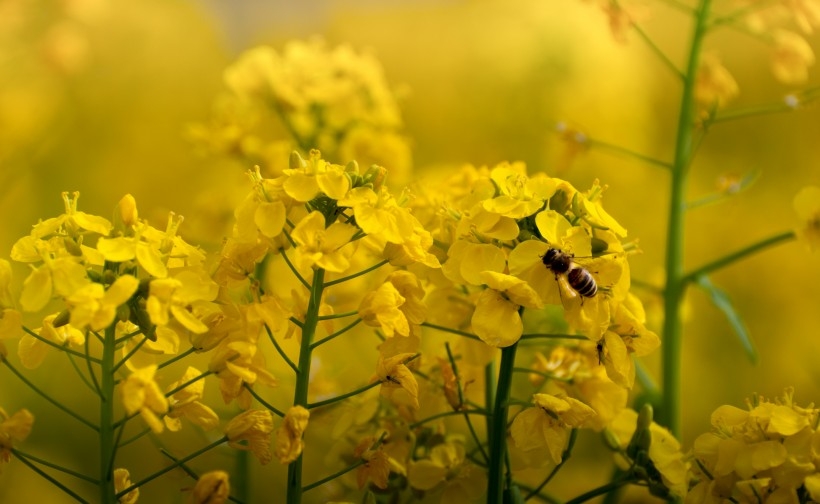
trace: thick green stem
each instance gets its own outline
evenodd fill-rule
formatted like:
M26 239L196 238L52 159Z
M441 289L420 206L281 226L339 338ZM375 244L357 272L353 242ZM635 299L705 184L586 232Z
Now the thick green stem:
M317 269L314 274L313 282L310 291L310 296L303 326L300 349L293 404L308 408L308 390L312 352L311 346L319 320L319 311L324 285L324 269ZM287 504L297 504L301 503L302 485L302 455L288 466L288 477Z
M504 482L504 464L506 452L506 436L509 401L515 357L518 344L517 342L511 346L502 349L501 361L491 421L491 429L489 437L490 458L488 466L488 476L489 480L487 500L487 504L499 504L503 502Z
M101 394L99 435L100 445L99 459L100 467L99 487L100 491L100 503L105 504L112 504L116 502L113 474L114 461L112 460L115 448L114 399L115 387L114 379L116 338L116 326L112 324L105 332L100 369L100 390Z
M663 342L663 402L660 418L661 422L668 427L674 436L679 439L681 435L681 372L682 324L680 309L686 286L683 269L685 212L686 208L685 197L688 171L693 151L694 124L696 117L695 86L702 44L706 31L710 0L700 0L696 15L682 94L678 125L673 169L671 176L670 201L666 255L667 284L665 291Z

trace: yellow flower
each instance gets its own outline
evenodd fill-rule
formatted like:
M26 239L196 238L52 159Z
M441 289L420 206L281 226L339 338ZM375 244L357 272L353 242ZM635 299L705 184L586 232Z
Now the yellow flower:
M341 222L335 222L326 228L324 215L317 211L313 211L300 221L292 231L291 236L298 246L295 249L294 263L300 268L309 268L313 266L332 272L342 273L350 267L350 256L355 252L355 247L350 241L357 231L357 227Z
M54 314L48 316L43 319L43 326L36 331L42 338L50 341L60 346L82 346L85 342L85 337L82 331L67 324L55 328L53 324L58 314ZM51 346L26 333L21 339L18 348L18 354L23 365L29 369L35 369L41 365L47 352Z
M380 238L390 243L401 244L409 237L414 236L414 229L422 226L412 214L409 209L401 206L384 186L375 191L369 187L363 186L352 189L344 199L338 201L339 206L351 207L358 226L368 235Z
M570 397L558 397L546 394L533 394L533 401L536 407L524 410L516 416L510 428L510 433L517 447L523 450L546 449L556 464L561 463L563 451L569 438L569 429L581 426L586 420L595 415L595 411L583 403Z
M708 110L723 108L726 104L738 94L738 86L735 80L729 72L722 64L719 57L713 53L706 53L702 55L695 86L695 96L701 108Z
M530 178L526 176L526 169L523 163L503 163L495 167L490 174L490 178L494 182L498 192L497 196L483 203L484 210L514 219L520 219L532 215L543 207L545 201L553 195L558 185L557 181L543 174L538 174Z
M488 288L481 292L476 302L476 307L471 320L472 329L486 344L496 347L507 347L518 341L523 331L523 324L518 310L523 306L529 308L538 309L544 306L539 296L525 281L512 276L485 270L481 275L484 283Z
M239 243L257 243L259 233L268 238L274 238L280 235L286 221L288 209L291 201L282 188L280 180L263 179L257 165L253 171L249 171L249 175L254 185L254 190L239 204L234 213L236 219L233 230L233 236Z
M419 409L418 394L418 383L413 374L405 364L415 354L409 353L402 353L388 357L380 354L377 366L376 378L381 382L381 395L400 405L408 405L414 409Z
M795 197L793 205L801 224L796 233L799 239L803 241L812 252L820 248L820 187L812 186L803 188Z
M230 495L230 489L229 476L227 472L219 470L215 470L201 474L196 483L193 489L191 497L191 504L226 504Z
M281 464L288 464L296 460L302 453L304 446L303 436L307 426L310 413L306 408L297 405L292 407L287 411L282 424L277 430L274 448L274 453Z
M361 441L353 453L365 461L357 470L357 482L359 489L363 489L368 481L372 481L375 486L382 489L386 489L388 484L388 478L391 471L390 458L388 454L383 450L383 444L375 449L370 448L372 447L374 440L371 436Z
M441 497L441 502L456 504L474 502L484 495L487 482L486 473L470 463L466 459L464 446L460 443L446 442L434 446L430 451L428 457L417 461L411 461L408 470L407 480L411 487L424 491L432 490L443 484L444 488Z
M117 308L131 298L139 286L139 280L130 275L122 275L106 290L100 283L91 283L65 298L70 311L70 324L76 328L83 329L87 326L92 330L98 331L108 327L113 323L117 313Z
M25 441L32 429L34 418L32 414L26 409L22 409L10 416L0 407L0 461L9 462L11 457L11 451L14 443L19 443Z
M121 468L116 468L114 471L114 486L115 492L119 493L132 485L130 478L130 474L128 470ZM135 488L118 499L119 504L136 504L139 498L140 493L139 488Z
M582 297L569 285L566 274L554 274L543 262L542 258L550 248L558 248L538 240L527 240L518 244L510 254L508 262L510 274L526 281L546 304L561 304L564 308L564 315L570 326L594 341L601 336L609 325L610 315L610 304L605 293L600 292L594 297ZM583 267L591 274L599 288L617 284L623 272L622 259L610 254L585 260ZM565 252L588 258L592 241L582 228L573 227L559 243L567 248L562 248ZM539 214L536 218L537 223L540 216L552 211L546 211Z
M111 230L112 226L109 221L101 217L85 213L77 210L77 203L79 196L79 192L73 192L70 196L68 192L61 193L65 208L65 213L57 217L48 219L40 222L33 227L31 235L36 238L42 238L54 234L60 234L64 233L72 237L76 237L83 231L88 231L102 235L107 236Z
M351 182L343 166L333 164L321 159L321 154L318 150L314 149L310 151L308 160L303 160L297 151L292 154L291 167L283 172L286 177L283 184L284 191L297 202L309 202L321 193L335 200L342 200L351 188Z
M392 337L397 334L403 336L409 336L411 332L411 325L419 325L425 320L426 312L426 307L423 301L424 290L416 276L411 272L400 270L390 274L382 285L374 291L370 292L363 298L359 308L359 315L365 323L371 326L381 328L386 337Z
M684 498L687 494L689 477L688 472L688 467L680 448L680 444L671 434L668 430L660 426L653 421L648 426L650 440L648 451L649 462L655 471L649 469L650 486L661 484L673 495ZM610 425L609 429L615 436L624 450L629 446L638 423L638 413L630 409L624 409L617 416ZM633 462L627 461L621 461L620 465L627 466ZM660 476L660 481L656 480Z
M170 315L185 328L196 334L201 334L208 330L207 326L188 309L193 303L212 300L217 296L218 287L207 275L204 271L188 270L179 273L173 278L155 279L150 282L149 295L146 304L146 308L152 323L158 326L167 326L170 321Z
M506 259L503 250L495 245L476 243L464 240L458 240L449 247L447 260L442 266L442 273L453 282L459 284L481 285L485 282L482 276L482 272L491 271L500 273L504 271L506 264Z
M815 56L810 44L801 35L785 30L776 30L773 34L775 46L772 55L771 63L773 72L776 78L783 83L796 85L803 84L808 78L808 68L815 64Z
M242 450L250 450L263 466L273 460L270 448L270 437L273 430L273 419L271 413L266 410L257 410L253 409L241 413L229 422L224 431L229 441L229 446ZM245 445L240 441L246 441Z
M182 427L181 418L185 418L207 431L216 428L219 423L219 418L213 410L201 402L203 396L205 383L203 379L199 379L182 389L174 393L169 399L170 408L164 419L166 427L173 432L179 431ZM168 387L168 391L174 390L179 386L192 380L201 375L200 371L190 365L182 377Z
M485 210L483 202L478 202L470 209L462 213L456 229L456 236L461 239L476 237L483 241L495 240L506 241L513 240L518 237L520 230L515 218L509 217Z
M250 407L252 397L245 387L253 385L258 382L268 386L275 386L277 382L275 378L267 368L264 357L257 347L259 333L261 329L261 323L246 317L246 323L242 330L222 340L212 354L209 366L209 370L216 373L220 381L220 391L226 404L235 399L243 409Z
M55 294L64 298L70 296L90 283L86 273L86 268L72 257L62 257L54 259L45 258L45 263L38 268L33 270L24 282L20 298L20 303L23 310L33 312L43 309Z
M144 368L138 369L133 372L122 382L121 389L125 411L129 415L139 412L153 432L158 433L163 431L163 424L158 415L165 415L168 411L168 400L162 392L159 386L154 380L154 375L157 371L158 365L151 365Z
M168 274L167 267L159 249L160 243L147 241L143 237L142 232L146 226L138 224L136 236L122 236L108 239L100 238L97 243L97 249L107 261L118 263L137 260L139 264L147 273L156 278L165 278Z

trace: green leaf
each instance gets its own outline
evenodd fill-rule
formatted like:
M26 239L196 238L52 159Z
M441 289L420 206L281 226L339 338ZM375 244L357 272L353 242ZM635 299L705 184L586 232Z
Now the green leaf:
M751 363L756 364L758 359L758 355L747 329L740 316L735 310L726 292L715 286L707 276L702 275L696 278L695 283L708 293L711 300L715 306L723 312L738 338Z

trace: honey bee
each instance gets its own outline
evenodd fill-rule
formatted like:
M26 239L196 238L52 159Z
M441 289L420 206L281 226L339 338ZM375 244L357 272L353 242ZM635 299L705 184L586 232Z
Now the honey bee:
M550 248L542 257L543 264L555 275L557 280L558 275L566 275L567 281L572 289L576 291L580 296L587 298L595 297L598 291L598 287L590 272L581 266L574 263L573 256L554 248Z

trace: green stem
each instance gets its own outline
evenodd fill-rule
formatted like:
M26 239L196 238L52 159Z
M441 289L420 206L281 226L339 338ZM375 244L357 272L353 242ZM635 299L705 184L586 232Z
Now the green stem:
M606 150L632 157L646 163L669 169L672 167L671 163L648 156L617 145L590 138L587 138L587 144L591 147Z
M530 374L534 374L545 378L551 380L567 383L572 383L574 378L559 377L549 373L542 372L529 368L515 367L512 372L519 373Z
M381 381L375 381L371 383L347 393L324 400L313 403L310 403L305 406L308 409L312 409L336 403L353 396L360 394L377 386L383 385Z
M267 409L273 413L281 418L285 416L284 412L279 410L269 403L261 398L246 382L243 386L255 399Z
M229 440L227 437L223 436L212 443L181 459L176 460L176 462L135 483L116 494L117 498L124 496L133 490L142 486L172 470L183 465L189 461L222 444Z
M510 346L502 349L498 380L495 396L495 401L491 416L491 429L489 437L490 459L488 466L488 476L489 477L487 504L501 504L503 500L504 484L504 461L506 457L506 438L508 410L515 358L518 342Z
M358 315L358 310L354 311L342 313L322 316L318 318L320 321L344 318L352 316Z
M100 404L99 450L100 473L99 483L100 495L100 503L105 504L112 504L116 502L114 481L111 461L115 448L114 399L115 389L114 378L116 343L116 326L113 324L105 329L100 374L101 399Z
M362 322L361 318L354 321L343 328L333 333L322 339L312 343L311 348L314 349L319 346L343 334Z
M86 336L84 346L84 359L86 363L90 379L95 389L98 396L102 399L102 394L99 382L94 371L92 364L92 362L89 357L90 355L89 340Z
M529 491L529 493L525 496L524 501L534 497L541 492L542 489L549 483L571 456L577 436L577 429L572 429L570 435L566 449L563 452L561 462L555 466L551 472L547 476L537 487Z
M98 359L72 349L67 346L58 345L50 340L44 338L35 332L31 330L25 326L22 326L22 330L39 341L57 349L58 350L86 359L97 364L100 364L100 360Z
M69 361L77 374L83 383L88 387L90 391L96 395L97 391L91 383L90 381L80 369L77 363L73 359L75 358L70 354L66 354Z
M312 286L310 286L310 295L303 325L299 358L294 395L293 405L308 407L308 391L312 352L311 346L319 320L319 312L324 286L324 278L325 270L317 269L314 273ZM302 469L303 455L301 455L288 466L287 493L287 504L297 504L301 503L302 485Z
M479 341L483 341L479 337L471 333L433 324L431 323L425 322L421 324L423 327L427 327L458 335Z
M288 257L284 249L280 249L280 254L285 262L299 282L309 290L312 289L311 285L305 280L292 263ZM285 235L289 236L286 232Z
M496 385L495 381L496 377L494 360L491 360L484 368L484 396L485 401L484 406L488 411L494 403L494 397ZM485 426L488 444L491 441L490 438L492 427L492 416L487 414Z
M180 354L158 365L158 370L168 366L180 360L185 358L189 355L196 352L197 348L192 347Z
M694 125L696 117L695 86L702 44L705 34L711 0L701 0L696 14L680 106L674 161L671 177L668 229L665 264L667 279L664 304L663 352L663 403L660 418L676 438L681 439L681 375L682 321L680 310L686 287L683 274L684 231L686 203L685 198L688 171L692 155Z
M0 355L0 361L16 376L33 391L39 395L44 399L65 413L93 430L97 432L101 429L95 425L59 402L54 399L36 386L14 367L11 364L1 353Z
M122 365L123 365L148 341L148 337L144 337L141 341L134 346L114 367L111 373L116 373Z
M683 281L687 283L691 283L699 277L726 266L746 257L754 254L764 249L777 244L794 239L796 237L794 231L788 231L768 238L739 250L719 259L698 268L684 276Z
M12 448L12 452L19 458L22 457L26 459L48 467L91 483L95 485L99 484L98 480L67 468L65 468L59 465L26 453L16 449Z
M632 26L633 29L649 48L668 69L678 78L683 81L685 77L673 62L669 58L637 24L633 23Z
M268 336L272 343L274 347L289 367L298 375L298 369L292 361L287 355L281 347L270 329L267 324L263 324Z
M531 339L561 339L582 340L586 340L590 339L583 335L561 334L537 333L533 333L529 334L523 334L520 338L524 340Z
M179 463L179 467L195 481L199 481L199 475L184 463L180 463L179 459L177 458L167 450L164 448L160 448L160 452L168 458L174 462ZM230 501L235 503L242 504L242 501L236 498L229 495L227 498Z
M613 491L630 482L630 479L624 479L622 480L616 480L589 491L577 497L565 502L565 504L579 504L587 501L595 497L606 494Z
M416 422L409 424L407 428L412 429L434 420L451 416L457 416L475 414L488 416L488 412L482 409L477 410L470 410L452 411L448 411L436 414Z
M326 288L338 284L342 283L360 276L364 275L381 267L389 262L388 260L384 260L368 268L357 273L328 282L325 285Z
M78 502L85 504L89 504L87 501L60 482L45 472L12 448L11 453L25 465L68 495Z
M312 489L320 486L349 472L366 463L365 459L360 459L360 460L349 466L326 477L307 485L302 488L303 493ZM377 441L372 445L370 449L373 450L377 449L384 441L387 433L383 433Z

